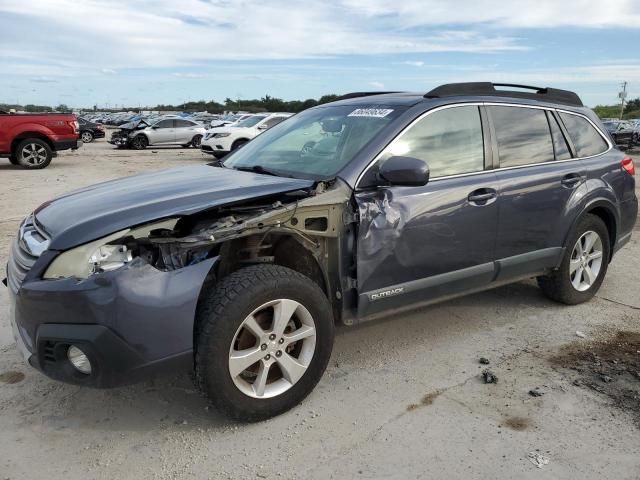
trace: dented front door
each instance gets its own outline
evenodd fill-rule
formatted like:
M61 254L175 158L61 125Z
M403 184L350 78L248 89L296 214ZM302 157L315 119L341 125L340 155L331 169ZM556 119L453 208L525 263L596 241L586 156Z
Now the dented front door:
M486 118L478 105L461 105L428 112L417 119L382 152L376 162L363 175L355 196L360 216L357 243L357 280L359 299L358 311L361 319L388 309L396 309L427 302L484 287L494 279L494 254L497 226L499 198L496 176L491 169L491 153L484 123ZM426 161L431 173L431 179L425 186L376 186L385 183L376 173L385 160L395 155L403 155Z

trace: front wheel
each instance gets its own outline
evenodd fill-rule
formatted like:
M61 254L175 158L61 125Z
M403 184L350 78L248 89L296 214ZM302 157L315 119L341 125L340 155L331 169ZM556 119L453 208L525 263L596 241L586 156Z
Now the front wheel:
M202 300L197 317L195 372L197 386L220 411L237 420L254 421L266 419L285 412L299 403L312 391L324 372L331 354L334 336L334 324L329 301L322 291L312 280L290 269L274 265L258 265L241 269L222 279Z
M148 138L144 135L138 135L132 139L131 142L131 147L136 150L143 150L147 147L148 143Z
M592 214L588 214L580 220L569 241L560 267L547 276L538 277L538 283L544 294L553 300L570 305L582 303L591 299L599 289L605 277L610 257L610 241L607 227L600 218Z

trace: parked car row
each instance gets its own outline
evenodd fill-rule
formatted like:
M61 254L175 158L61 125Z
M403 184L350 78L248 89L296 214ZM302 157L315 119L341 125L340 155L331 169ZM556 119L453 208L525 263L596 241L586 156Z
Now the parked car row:
M224 126L210 129L206 133L200 147L203 152L219 158L223 157L232 151L241 147L264 131L280 123L293 115L290 113L265 113L245 116L243 120Z
M611 135L616 145L625 145L631 148L640 141L640 120L610 120L603 123L605 127Z

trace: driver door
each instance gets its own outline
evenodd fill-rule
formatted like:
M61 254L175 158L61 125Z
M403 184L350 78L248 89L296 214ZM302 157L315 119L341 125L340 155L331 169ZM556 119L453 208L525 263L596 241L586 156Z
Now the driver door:
M498 196L496 176L490 169L491 156L484 113L478 105L460 105L427 113L402 133L385 149L376 163L361 177L355 196L359 211L357 254L357 279L359 299L359 317L364 318L389 309L398 309L484 287L491 282L495 274L494 258L498 213ZM430 170L430 180L425 186L378 186L377 170L391 156L413 157L426 161Z

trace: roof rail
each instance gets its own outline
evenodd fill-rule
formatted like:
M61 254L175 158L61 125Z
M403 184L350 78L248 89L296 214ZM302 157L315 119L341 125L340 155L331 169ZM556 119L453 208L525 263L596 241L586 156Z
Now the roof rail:
M571 91L545 87L538 87L525 85L502 83L480 82L470 82L468 83L455 83L442 85L433 89L424 95L425 98L436 98L467 95L511 97L531 99L582 107L583 103L578 95ZM499 90L494 87L501 87L514 88L519 90ZM519 91L521 90L532 90L530 91Z
M348 93L340 96L335 100L344 100L352 98L356 98L361 97L378 95L396 93L400 93L396 91L374 91L372 92L356 92Z

